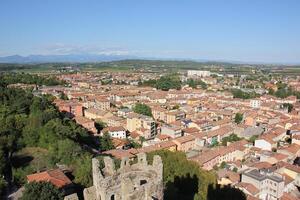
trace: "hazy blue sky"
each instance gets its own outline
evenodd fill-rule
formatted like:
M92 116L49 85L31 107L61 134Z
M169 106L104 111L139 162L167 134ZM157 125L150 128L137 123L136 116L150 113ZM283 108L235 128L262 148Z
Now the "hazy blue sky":
M39 54L100 53L160 57L206 59L220 59L225 60L300 63L300 0L209 0L205 1L197 0L109 0L105 1L97 0L0 0L0 56L18 54L22 55Z

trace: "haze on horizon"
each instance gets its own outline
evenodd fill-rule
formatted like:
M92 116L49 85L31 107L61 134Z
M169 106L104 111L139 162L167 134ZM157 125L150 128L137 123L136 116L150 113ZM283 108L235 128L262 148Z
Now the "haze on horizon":
M201 1L193 0L184 1L170 0L153 0L149 1L143 0L118 1L114 0L92 0L88 1L80 0L75 1L69 0L48 0L44 1L34 0L19 1L15 0L1 0L0 5L0 25L1 29L0 46L0 56L41 54L42 55L89 54L120 55L126 55L142 57L171 58L181 58L238 61L249 62L284 63L300 63L300 11L300 1L296 0L254 0L250 1L230 0L226 1L218 0Z

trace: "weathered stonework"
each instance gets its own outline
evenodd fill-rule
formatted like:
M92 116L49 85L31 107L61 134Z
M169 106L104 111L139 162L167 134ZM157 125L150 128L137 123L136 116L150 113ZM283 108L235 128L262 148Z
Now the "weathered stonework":
M163 200L163 166L161 158L158 155L154 156L152 165L148 165L146 157L145 153L138 154L138 163L130 165L128 158L122 159L120 168L116 170L113 160L109 157L104 158L105 167L101 170L100 167L99 162L96 158L92 160L93 182L93 186L84 190L84 199L87 200Z
M64 197L64 200L78 200L78 197L76 193L69 195Z

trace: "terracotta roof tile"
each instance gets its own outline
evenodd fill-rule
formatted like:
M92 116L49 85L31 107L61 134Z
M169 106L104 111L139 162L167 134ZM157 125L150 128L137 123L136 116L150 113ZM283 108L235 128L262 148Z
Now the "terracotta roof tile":
M39 182L41 181L50 182L54 185L59 188L61 188L72 183L68 177L59 169L53 169L55 170L50 170L39 173L31 174L32 175L27 175L27 178L28 182L35 182L33 181Z

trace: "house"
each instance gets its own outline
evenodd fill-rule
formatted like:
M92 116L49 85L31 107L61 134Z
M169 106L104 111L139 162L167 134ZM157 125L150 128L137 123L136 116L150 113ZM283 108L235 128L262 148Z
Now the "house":
M212 129L212 123L210 121L206 120L194 120L196 121L191 121L193 122L189 123L188 128L190 128L194 127L202 131L207 131Z
M166 120L163 120L167 123L170 123L184 119L185 119L186 114L182 111L170 111L166 113Z
M259 195L260 190L254 185L250 183L240 182L239 183L234 186L234 187L239 189L245 193L247 195L249 195L253 197L258 197Z
M299 175L300 177L300 166L290 164L290 163L285 162L281 161L276 164L277 169L276 173L277 172L281 174L285 174L292 178L296 180ZM300 183L299 181L299 185L300 187Z
M118 149L124 149L127 144L128 146L128 142L127 140L114 137L113 139L112 137L112 142L115 148Z
M250 107L255 108L260 108L261 102L261 100L259 99L251 99L250 102Z
M61 100L59 99L55 99L54 102L60 112L64 112L68 114L70 118L74 117L75 116L83 116L83 106L80 102L72 100L68 101Z
M167 125L163 125L161 128L161 134L167 135L171 137L171 138L175 138L183 136L182 135L182 131L180 126L172 125L171 125L165 124Z
M209 170L213 169L213 167L219 164L219 159L220 157L219 152L215 151L208 150L208 151L201 152L199 155L195 156L190 158L190 160L192 160L196 162L205 170Z
M221 169L217 171L218 183L218 184L223 185L233 185L237 184L240 180L240 174L237 173L230 170L225 169Z
M84 116L89 119L96 120L98 119L103 121L104 120L108 118L113 116L114 115L110 112L109 112L102 110L94 108L89 108L85 110L84 111Z
M114 115L110 117L108 117L102 120L104 122L109 126L124 126L125 128L126 124L126 119L122 118L123 117L118 117Z
M286 147L281 147L277 149L277 152L280 153L287 155L290 160L294 160L296 157L300 156L300 145L293 143L295 144L292 144Z
M124 127L120 126L114 127L110 126L105 128L101 131L101 135L105 134L106 133L107 133L113 138L126 139L127 135L126 133L126 129Z
M232 127L233 126L228 125L226 126L224 126L218 129L210 131L207 132L207 139L206 143L209 144L213 144L217 142L221 142L221 141L223 138L228 136L232 134L234 130Z
M263 138L262 138L255 140L254 147L261 148L259 149L265 150L272 151L272 148L276 148L277 145L276 142L273 141L272 138L269 138L265 137Z
M292 135L292 144L295 144L300 145L300 134L296 134L298 135Z
M153 107L152 110L152 115L155 120L160 121L166 121L166 114L167 110L163 108L156 106L157 107Z
M102 110L109 110L110 108L110 101L108 100L109 99L101 96L100 97L96 97L95 100L95 108Z
M85 117L77 116L79 117L75 117L74 120L75 120L77 124L79 124L83 127L90 131L91 132L95 134L97 134L97 130L95 126L95 122L92 120Z
M120 117L127 117L128 115L128 114L132 113L132 110L128 108L122 108L118 110L117 115Z
M279 174L277 174L268 170L249 169L242 173L242 175L241 182L246 183L252 184L253 185L259 189L259 198L262 199L278 199L282 197L284 190L284 178Z
M191 136L184 136L176 138L172 140L177 146L177 150L180 151L186 152L193 149L195 144L195 137L190 135Z
M129 130L131 132L138 130L149 130L149 134L146 134L145 137L147 139L154 138L157 134L157 129L155 121L151 118L151 117L139 114L133 113L129 115L128 116L126 120L127 120L126 126L128 131Z
M193 128L187 128L183 130L184 135L194 135L199 133L201 131L195 127L191 127Z
M155 139L156 140L160 142L164 141L168 141L172 138L168 135L160 134L158 134Z
M285 139L285 137L287 137L285 129L280 127L276 127L263 134L256 140L255 141L255 147L270 151L273 149L277 148L277 142L278 142Z
M28 183L35 182L49 182L51 183L58 188L64 188L69 187L72 183L70 179L59 169L51 169L53 170L48 170L43 172L27 175L27 179Z

